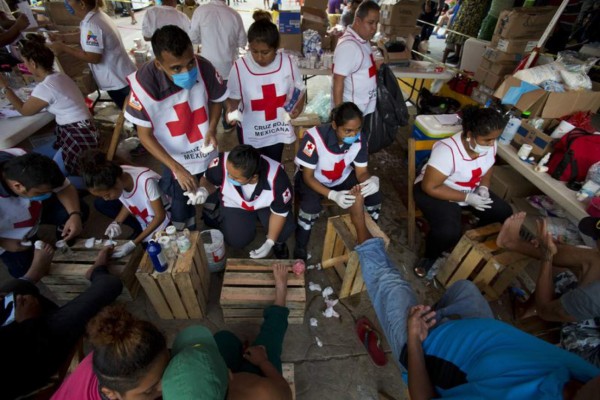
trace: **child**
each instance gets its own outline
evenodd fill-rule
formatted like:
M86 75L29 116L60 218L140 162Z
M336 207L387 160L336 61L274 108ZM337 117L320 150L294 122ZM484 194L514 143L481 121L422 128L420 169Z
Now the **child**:
M115 219L106 230L105 234L110 237L118 237L122 232L120 226L123 222L134 229L134 239L121 246L116 247L112 257L116 258L123 257L132 252L138 244L147 242L155 231L163 230L170 222L170 214L166 211L170 206L170 200L161 192L158 183L161 176L146 167L137 167L125 165L121 166L112 161L107 160L105 154L96 150L84 152L80 160L82 176L89 191L100 199L95 200L94 204L98 211L110 217ZM118 204L117 199L122 203L122 207L114 207ZM129 218L132 214L136 219Z

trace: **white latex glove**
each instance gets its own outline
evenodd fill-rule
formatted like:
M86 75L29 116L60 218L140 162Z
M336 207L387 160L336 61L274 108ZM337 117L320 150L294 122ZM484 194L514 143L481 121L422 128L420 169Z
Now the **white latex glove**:
M190 198L187 202L188 205L199 205L204 203L209 195L207 189L203 187L199 187L195 193L185 191L184 194Z
M484 186L479 186L475 189L474 193L475 193L485 199L486 199L490 198L489 189L488 187Z
M489 198L485 198L475 193L468 193L465 199L465 202L477 210L481 211L485 211L487 209L491 208L491 204L493 203L493 200Z
M369 196L379 191L380 183L380 179L376 176L372 176L360 184L362 188L361 189L361 194L365 197Z
M122 232L120 225L115 221L113 221L107 228L105 232L105 235L112 239L112 238L120 236Z
M355 196L349 194L349 190L340 191L330 190L328 195L328 199L332 200L340 206L341 208L346 209L350 207L354 204L355 200Z
M270 252L272 248L274 245L274 241L270 239L267 239L263 244L262 246L255 250L250 251L249 256L254 259L257 258L263 258L267 256Z
M124 244L120 246L115 247L115 248L112 254L112 258L120 258L125 256L129 254L136 249L136 245L133 241L129 241Z

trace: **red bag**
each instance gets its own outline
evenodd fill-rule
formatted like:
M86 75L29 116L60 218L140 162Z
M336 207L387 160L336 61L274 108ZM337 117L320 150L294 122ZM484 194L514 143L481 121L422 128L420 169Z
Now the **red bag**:
M472 94L473 89L479 85L478 82L462 74L458 74L448 82L448 86L455 92L469 96Z
M548 163L548 173L555 179L569 182L585 180L587 172L592 165L600 160L600 135L591 134L580 129L575 129L562 137L554 146L553 152Z

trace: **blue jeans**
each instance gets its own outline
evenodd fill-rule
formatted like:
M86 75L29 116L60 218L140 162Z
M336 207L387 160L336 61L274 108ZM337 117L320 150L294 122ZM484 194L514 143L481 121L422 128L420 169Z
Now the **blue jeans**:
M407 324L410 308L419 303L409 282L404 279L401 273L386 254L383 240L379 238L372 238L355 247L359 257L364 281L370 298L385 335L391 348L396 362L402 371L407 371L399 362L401 353L407 342ZM469 281L461 280L449 287L445 294L435 306L437 323L432 329L452 319L481 318L494 318L493 314L487 302L473 283Z

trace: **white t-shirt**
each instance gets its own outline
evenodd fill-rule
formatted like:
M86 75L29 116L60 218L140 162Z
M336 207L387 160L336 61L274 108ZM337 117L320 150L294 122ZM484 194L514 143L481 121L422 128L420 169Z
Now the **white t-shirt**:
M185 14L170 6L154 6L147 9L142 22L142 34L144 38L151 38L155 31L160 28L167 25L174 25L179 27L189 35L190 35L190 20Z
M42 100L48 103L46 110L55 115L57 125L64 125L92 118L86 105L82 93L72 79L63 73L56 72L49 75L33 89L31 96Z
M103 55L99 64L88 64L93 74L98 87L103 90L117 90L128 86L126 77L136 70L134 63L129 57L117 28L113 21L103 11L90 11L80 23L80 42L81 46L84 51Z
M427 167L431 166L447 177L443 184L453 189L465 193L473 192L479 186L481 179L490 169L494 165L497 146L495 142L492 150L482 154L475 158L471 158L467 152L461 140L462 131L451 137L441 140L434 144L429 160L415 180L415 183L422 181ZM459 202L460 205L467 205L463 202Z
M193 43L198 43L202 44L201 55L209 60L214 66L223 78L228 77L233 63L238 57L238 48L246 46L247 41L246 32L240 14L228 6L221 0L212 0L208 4L200 6L194 12L191 23L191 32L190 36Z

